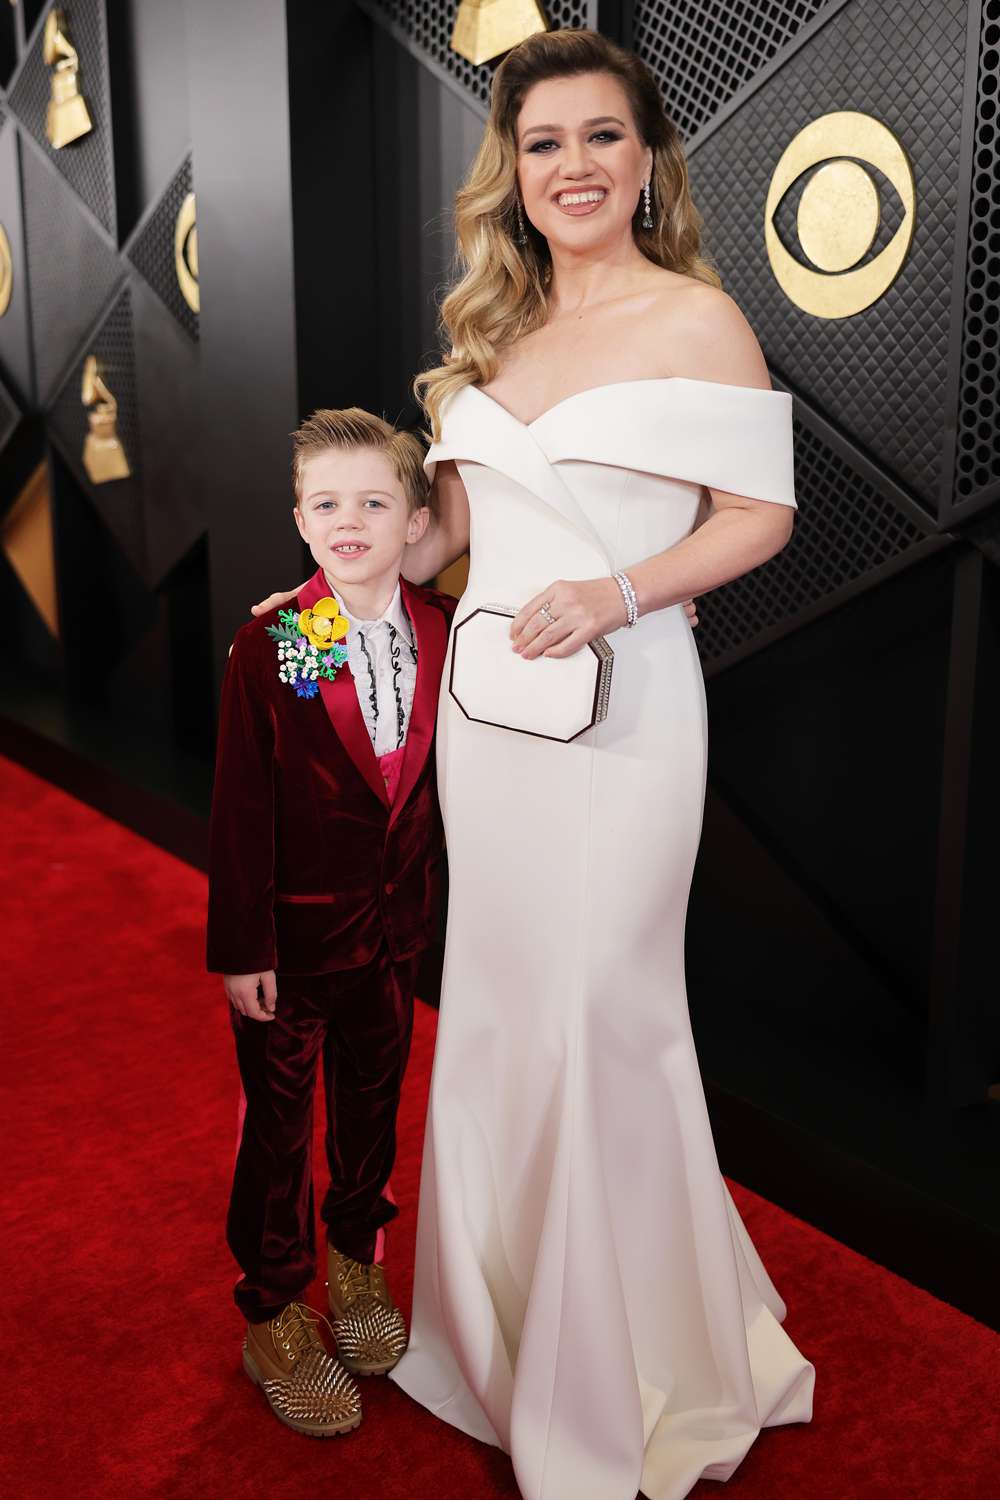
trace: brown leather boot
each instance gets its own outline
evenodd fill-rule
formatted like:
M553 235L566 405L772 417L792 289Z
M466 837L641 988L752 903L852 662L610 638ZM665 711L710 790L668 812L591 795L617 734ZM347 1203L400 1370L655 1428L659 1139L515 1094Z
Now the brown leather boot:
M406 1348L407 1336L405 1323L389 1292L382 1266L364 1264L342 1254L331 1245L328 1249L328 1296L339 1357L343 1365L353 1373L362 1376L386 1373L396 1365Z
M243 1368L252 1381L261 1387L274 1414L286 1425L310 1436L331 1437L357 1428L362 1418L360 1391L342 1365L327 1352L319 1333L320 1316L301 1303L291 1302L281 1313L263 1324L249 1324L243 1351Z

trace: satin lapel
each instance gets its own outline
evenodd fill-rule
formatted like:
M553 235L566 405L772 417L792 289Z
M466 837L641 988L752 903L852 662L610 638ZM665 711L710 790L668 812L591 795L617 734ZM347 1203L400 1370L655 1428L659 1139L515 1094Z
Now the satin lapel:
M349 665L345 662L332 681L321 677L319 685L322 701L335 733L362 776L383 805L389 805L385 786L358 700L354 681ZM297 596L298 609L311 608L319 599L330 595L331 591L320 568Z
M405 580L401 580L402 597L414 630L418 653L417 674L401 775L390 818L390 826L400 814L424 767L433 740L437 713L440 682L448 641L448 621L441 610L424 602L412 592Z
M524 425L486 394L471 385L462 388L447 406L444 440L433 449L435 458L465 459L485 465L507 475L559 513L563 519L595 546L613 572L610 555L600 535L534 436L531 428Z

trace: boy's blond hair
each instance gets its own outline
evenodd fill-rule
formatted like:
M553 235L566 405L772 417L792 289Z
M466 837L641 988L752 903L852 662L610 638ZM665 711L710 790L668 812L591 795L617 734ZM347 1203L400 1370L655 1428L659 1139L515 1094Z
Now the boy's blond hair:
M381 418L357 407L341 409L321 409L312 413L292 435L292 477L296 500L300 499L306 461L315 455L333 448L347 451L362 448L369 448L385 455L402 487L411 512L427 505L430 485L423 467L424 449L418 438L410 432L398 430Z

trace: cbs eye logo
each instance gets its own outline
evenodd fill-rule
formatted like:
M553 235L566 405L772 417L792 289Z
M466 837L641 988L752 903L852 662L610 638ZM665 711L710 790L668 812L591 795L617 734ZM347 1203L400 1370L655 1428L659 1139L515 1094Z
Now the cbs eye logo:
M0 223L0 317L4 317L10 302L13 280L13 269L10 245L4 226Z
M200 299L198 259L198 244L195 193L189 192L182 203L175 222L175 270L179 287L188 306L195 313L200 312Z
M872 304L890 287L903 265L912 239L915 219L915 193L912 169L897 139L880 121L856 111L830 112L808 124L789 144L776 166L767 195L764 230L767 253L774 276L789 299L809 314L826 319L848 318ZM879 191L875 181L859 160L877 168L895 188L903 206L903 218L891 241L872 259L862 264L875 239L880 223ZM774 215L792 184L818 163L823 163L805 185L795 219L800 245L813 266L804 265L787 251L774 226Z

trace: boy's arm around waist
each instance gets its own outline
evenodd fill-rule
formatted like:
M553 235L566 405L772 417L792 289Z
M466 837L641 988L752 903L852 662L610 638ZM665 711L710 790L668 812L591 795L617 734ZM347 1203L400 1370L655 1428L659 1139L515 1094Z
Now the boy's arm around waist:
M209 843L209 898L206 966L210 971L231 974L249 974L276 968L274 913L274 768L275 736L273 712L261 671L262 627L256 622L239 630L228 660L221 693L217 748Z

